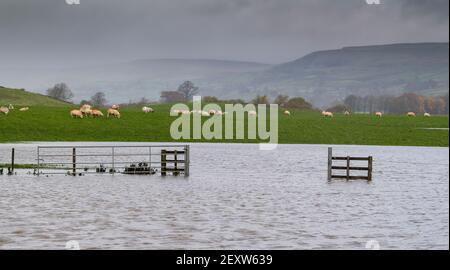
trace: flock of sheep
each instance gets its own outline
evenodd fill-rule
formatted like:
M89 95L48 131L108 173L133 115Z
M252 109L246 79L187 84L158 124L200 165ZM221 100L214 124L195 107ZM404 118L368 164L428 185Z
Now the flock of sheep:
M328 111L322 111L322 115L325 117L333 117L333 113ZM409 112L405 114L409 117L416 117L416 113L414 112ZM375 116L379 118L381 118L383 115L383 113L381 112L375 112ZM431 114L429 113L424 113L423 117L431 117ZM350 115L351 113L349 111L345 111L344 114L345 115Z
M8 105L10 106L1 106L0 109L0 114L8 115L10 111L14 110L14 106L11 104ZM28 111L30 109L27 107L23 107L19 109L19 111L24 112L24 111Z
M77 118L90 117L97 118L104 117L104 114L100 110L94 109L91 105L85 104L78 109L70 110L70 116L73 118ZM228 114L227 112L223 112L219 110L200 111L178 110L173 110L173 114L174 113L178 115L188 114L192 114L196 113L202 116L211 116L216 115L220 116ZM112 105L106 112L106 117L120 118L121 116L118 105ZM8 115L10 111L14 110L14 106L10 103L9 106L0 106L0 114ZM155 111L150 107L145 106L141 108L145 114L149 113L153 113ZM324 117L331 118L334 116L332 112L326 111L322 111L322 114ZM405 114L409 117L416 117L416 112L409 112ZM257 116L257 111L249 111L248 114L250 116ZM375 116L379 118L383 116L383 112L375 112ZM29 107L23 107L18 110L22 112L29 110ZM286 110L282 113L287 116L291 115L290 111ZM425 113L422 115L425 117L431 117L431 114ZM344 111L344 115L348 115L352 114L348 111Z
M175 114L179 115L194 114L198 114L202 116L208 117L209 116L213 116L217 115L218 116L222 116L228 114L228 112L224 112L220 110L214 110L204 111L200 110L194 111L196 110L191 111L187 110L173 110L172 112ZM257 112L253 110L251 110L247 112L249 116L257 116ZM287 111L282 112L286 115L290 115L290 113L291 112Z
M85 104L80 107L80 109L75 109L70 111L70 114L72 118L77 118L90 117L97 118L104 117L104 115L100 110L94 109L91 105ZM107 109L106 114L107 117L120 118L121 116L118 105L112 105L111 107ZM145 114L155 112L152 108L144 106L142 110Z

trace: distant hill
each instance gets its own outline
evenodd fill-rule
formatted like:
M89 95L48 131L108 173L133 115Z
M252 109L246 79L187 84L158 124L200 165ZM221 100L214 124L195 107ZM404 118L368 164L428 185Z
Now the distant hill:
M265 71L233 77L220 82L215 82L217 87L214 91L218 94L223 93L230 95L253 96L257 93L264 94L274 97L279 93L287 94L293 96L303 96L317 105L325 105L337 100L341 100L350 94L363 95L381 95L385 94L396 95L406 92L414 92L424 95L438 95L448 93L449 85L449 43L418 43L416 44L401 44L355 47L347 47L337 50L321 51L315 52L294 61L275 66Z
M399 95L406 92L413 92L423 95L442 95L448 93L449 85L449 43L415 43L352 47L347 47L340 49L315 52L293 61L274 66L260 63L201 59L166 59L142 60L98 66L63 69L11 69L0 65L0 83L20 87L38 89L42 94L48 88L59 82L67 83L75 95L75 100L88 99L97 91L105 91L108 102L120 103L139 100L142 96L152 100L159 100L161 91L174 90L185 80L190 80L200 87L200 95L212 95L222 98L238 98L248 100L260 94L273 98L279 94L303 97L317 106L323 107L342 100L350 94L361 95Z
M70 104L70 103L63 102L43 95L34 93L28 92L23 89L15 89L7 88L0 86L0 106L4 106L7 105L12 104L16 106L34 106L38 105L53 106L66 106Z

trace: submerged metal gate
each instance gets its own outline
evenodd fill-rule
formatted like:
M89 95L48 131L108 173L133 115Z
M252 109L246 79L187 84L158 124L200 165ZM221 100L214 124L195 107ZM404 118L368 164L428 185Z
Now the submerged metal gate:
M63 174L76 176L77 175L107 173L114 174L118 173L125 174L132 174L149 175L159 173L163 176L170 174L189 176L189 168L190 164L189 159L190 150L189 145L153 145L149 146L37 146L37 175L46 174Z

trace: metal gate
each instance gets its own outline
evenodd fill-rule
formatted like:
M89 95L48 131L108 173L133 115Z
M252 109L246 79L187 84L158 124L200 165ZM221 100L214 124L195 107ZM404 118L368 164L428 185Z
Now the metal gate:
M37 146L37 174L64 174L71 175L100 174L105 173L114 174L118 173L125 174L132 174L149 175L158 173L164 176L168 174L189 176L189 145L151 145L147 146Z

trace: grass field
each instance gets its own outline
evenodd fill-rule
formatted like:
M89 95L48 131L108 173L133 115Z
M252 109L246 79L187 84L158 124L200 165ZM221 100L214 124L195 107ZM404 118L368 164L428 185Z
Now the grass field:
M68 106L68 103L54 99L44 95L39 94L26 91L22 89L15 89L7 88L0 86L0 106L4 106L6 105L13 104L16 106L31 106L35 105L46 106Z
M12 111L8 116L0 115L0 142L41 141L112 141L135 142L169 142L174 141L170 135L170 125L176 117L169 117L170 105L158 105L152 106L157 112L145 115L139 108L127 108L121 109L122 119L105 118L97 119L88 118L82 119L73 119L69 116L69 112L72 107L32 107L26 112ZM386 115L379 119L372 115L361 115L355 114L348 117L337 113L334 118L324 118L319 112L306 112L291 110L291 116L279 115L279 143L288 144L345 144L368 145L435 146L448 147L449 139L448 127L449 123L448 116L434 116L428 119L421 116L414 118L397 115ZM200 141L205 142L259 142L256 140L236 140L230 141L224 140ZM186 142L196 142L199 140L189 140Z

